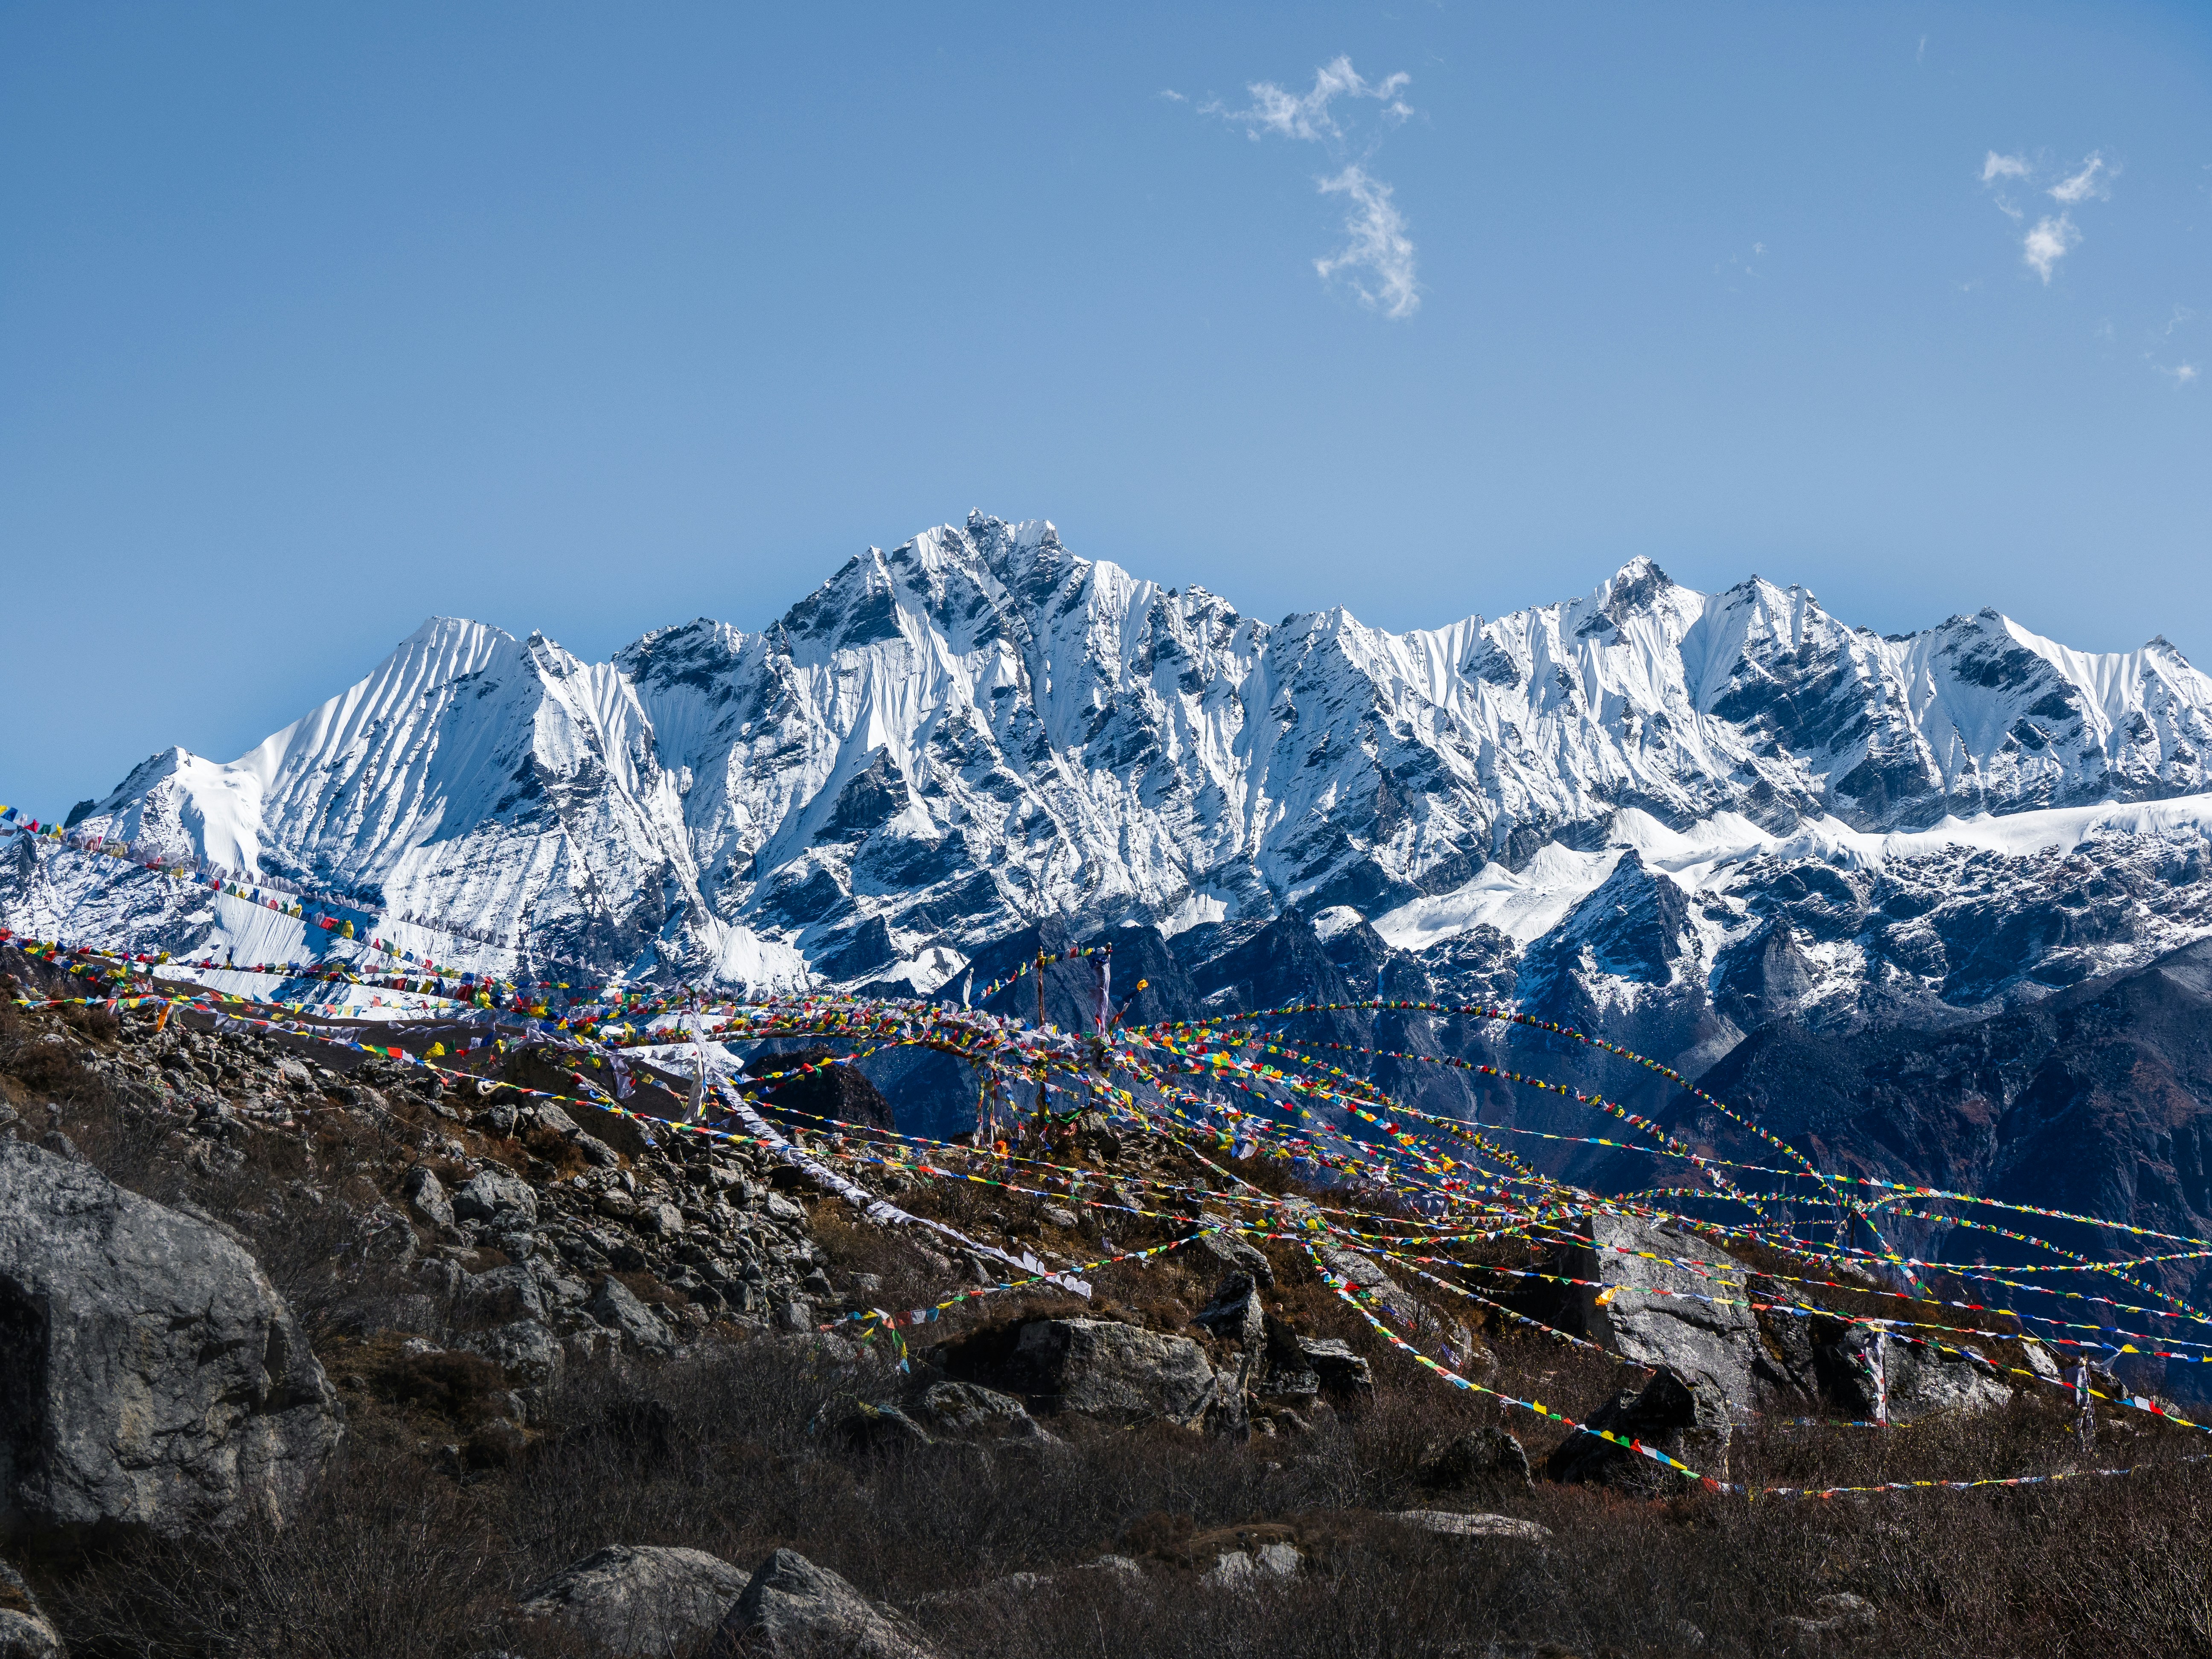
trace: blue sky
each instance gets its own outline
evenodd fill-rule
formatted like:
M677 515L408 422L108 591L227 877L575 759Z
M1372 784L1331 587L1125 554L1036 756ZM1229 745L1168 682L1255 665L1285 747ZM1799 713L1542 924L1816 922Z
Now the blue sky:
M1638 553L1707 588L1758 574L1808 585L1843 617L1897 631L1990 604L2077 647L2122 650L2160 631L2212 667L2212 11L2185 5L1458 5L1388 7L0 6L0 614L17 698L0 732L0 798L49 811L100 792L168 742L228 759L362 673L428 613L471 615L599 658L647 628L703 614L762 626L858 550L980 508L1055 520L1071 546L1173 584L1203 582L1259 617L1336 604L1393 628L1499 612L1584 590Z

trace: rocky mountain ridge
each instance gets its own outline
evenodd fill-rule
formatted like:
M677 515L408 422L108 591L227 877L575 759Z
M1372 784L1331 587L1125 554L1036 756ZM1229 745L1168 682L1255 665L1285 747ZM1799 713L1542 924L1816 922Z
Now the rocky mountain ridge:
M1401 635L1365 627L1341 609L1261 623L1200 588L1170 588L1068 550L1050 525L971 516L884 552L871 548L758 635L704 620L651 633L602 665L471 622L434 619L362 682L228 765L170 750L71 817L83 830L190 849L238 872L279 873L404 914L466 917L508 943L613 967L766 986L804 975L933 988L976 946L1048 915L1087 927L1267 918L1288 905L1415 922L1545 874L1531 866L1662 836L1722 835L1799 860L1831 857L1835 841L1903 830L1936 836L1962 816L2165 799L2211 788L2212 683L2160 639L2123 656L2073 653L1989 611L1892 640L1835 620L1804 590L1752 580L1717 596L1687 590L1640 558L1579 599ZM42 890L19 869L0 893L18 927L45 910L144 933L187 925L157 905L92 892L57 868Z

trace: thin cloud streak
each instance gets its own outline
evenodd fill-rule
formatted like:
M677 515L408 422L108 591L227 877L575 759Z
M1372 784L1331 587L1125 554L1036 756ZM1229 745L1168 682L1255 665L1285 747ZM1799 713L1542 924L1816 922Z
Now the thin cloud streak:
M1414 112L1396 95L1412 79L1403 70L1371 83L1358 75L1346 55L1341 56L1317 70L1313 90L1303 95L1293 94L1269 81L1248 84L1247 89L1254 102L1243 110L1230 110L1217 100L1201 107L1203 112L1246 126L1249 137L1255 141L1267 133L1304 142L1337 143L1345 134L1331 112L1330 106L1339 96L1382 100L1384 118L1395 123L1409 118Z
M1315 269L1326 283L1341 276L1362 304L1393 320L1403 320L1419 308L1419 295L1415 276L1415 247L1407 233L1407 222L1392 202L1393 190L1354 163L1335 177L1318 181L1322 193L1346 195L1354 205L1345 224L1348 240L1336 253L1314 261Z
M2075 204L2093 197L2108 200L2110 193L2108 179L2118 169L2108 169L2100 153L2093 152L2086 160L2080 171L2063 179L2046 192L2054 199L2063 204Z
M1338 173L1316 180L1321 194L1346 196L1350 204L1344 227L1346 241L1334 252L1312 262L1324 284L1343 283L1365 307L1392 321L1412 317L1420 306L1414 245L1408 234L1408 222L1394 203L1392 187L1366 170L1376 144L1370 141L1360 160L1348 161ZM1344 161L1348 133L1335 108L1340 100L1370 100L1382 105L1379 113L1385 125L1396 127L1417 113L1400 95L1413 78L1403 70L1371 82L1360 76L1345 54L1316 70L1312 90L1297 95L1269 81L1248 84L1249 106L1233 110L1216 99L1199 106L1200 112L1241 125L1254 143L1270 136L1321 145Z

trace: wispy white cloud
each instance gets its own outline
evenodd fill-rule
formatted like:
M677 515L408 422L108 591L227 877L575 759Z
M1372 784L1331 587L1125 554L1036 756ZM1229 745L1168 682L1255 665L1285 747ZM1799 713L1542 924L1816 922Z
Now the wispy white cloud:
M2040 215L2021 237L2022 260L2047 287L2060 263L2084 238L2069 210L2090 199L2109 199L2111 181L2120 170L2094 150L2072 172L2063 172L2047 185L2038 177L2039 167L2024 155L2002 153L1991 149L1987 152L1979 177L1998 210L2018 222L2028 216L2021 204L2007 194L2005 186L2014 182L2042 188L2045 194L2062 205L2060 213Z
M2023 242L2023 260L2037 271L2044 283L2048 286L2057 264L2081 240L2081 234L2066 213L2041 219L2027 232Z
M2193 384L2199 377L2199 370L2196 365L2185 362L2172 366L2152 363L2154 371L2172 380L2178 389Z
M1343 246L1312 263L1324 283L1342 283L1364 306L1395 321L1410 318L1420 306L1414 245L1408 234L1408 222L1394 203L1392 187L1366 170L1379 138L1370 138L1358 159L1349 159L1352 100L1376 102L1384 125L1395 127L1417 113L1401 94L1413 78L1402 70L1374 82L1360 76L1346 55L1317 68L1312 89L1297 94L1267 81L1248 84L1249 105L1235 109L1215 99L1198 106L1200 112L1242 126L1255 143L1268 136L1321 145L1345 164L1337 173L1316 180L1321 194L1345 196L1349 203Z
M2116 175L2118 170L2108 167L2100 153L2093 152L2085 161L2078 171L2063 179L2046 192L2054 199L2063 204L2075 204L2093 197L2101 199L2109 199L2109 177Z
M1160 99L1175 102L1187 104L1189 100L1186 95L1171 88L1164 88L1157 94Z
M1335 143L1345 136L1330 107L1340 96L1382 101L1384 118L1395 123L1409 118L1414 112L1398 95L1412 76L1401 70L1378 82L1369 82L1357 73L1347 55L1342 55L1316 70L1313 90L1297 95L1270 82L1250 82L1247 89L1253 102L1243 109L1230 109L1216 100L1203 106L1204 112L1243 125L1255 141L1267 133L1302 141Z
M1392 202L1392 187L1371 177L1357 163L1334 177L1319 181L1321 192L1348 196L1352 206L1346 220L1346 244L1334 254L1313 262L1324 283L1343 276L1362 303L1394 320L1408 318L1419 308L1419 296L1415 271L1415 247L1407 233L1407 222Z

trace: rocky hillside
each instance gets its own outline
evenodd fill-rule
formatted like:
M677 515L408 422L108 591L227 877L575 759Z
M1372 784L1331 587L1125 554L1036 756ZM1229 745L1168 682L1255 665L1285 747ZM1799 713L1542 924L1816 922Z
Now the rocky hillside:
M1716 1491L2069 1472L2082 1459L2051 1353L2008 1325L1859 1285L1807 1291L1806 1265L1619 1215L1458 1246L1444 1276L1355 1243L1415 1219L1301 1185L1260 1160L1218 1166L1170 1139L1078 1120L997 1156L824 1127L808 1113L866 1087L769 1091L784 1129L692 1138L652 1122L681 1110L681 1080L643 1067L631 1117L574 1098L569 1050L521 1045L439 1072L224 1015L0 1007L0 1438L1 1651L28 1654L778 1655L1013 1655L1083 1646L1164 1654L1799 1652L1878 1638L1886 1651L2061 1653L2088 1630L2178 1641L2195 1613L2160 1589L2205 1547L2189 1507L2201 1434L2139 1410L2101 1416L2099 1459L2147 1465L2136 1475L2002 1490L1997 1504L1905 1491L1864 1511ZM1179 994L1268 997L1269 976L1341 970L1257 935L1186 968ZM55 965L4 952L0 963L26 994L66 983ZM855 1179L912 1219L884 1225L836 1194ZM1455 1389L1405 1357L1415 1346L1480 1386ZM1875 1352L1866 1318L1905 1321Z

